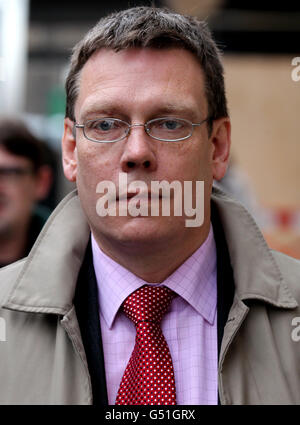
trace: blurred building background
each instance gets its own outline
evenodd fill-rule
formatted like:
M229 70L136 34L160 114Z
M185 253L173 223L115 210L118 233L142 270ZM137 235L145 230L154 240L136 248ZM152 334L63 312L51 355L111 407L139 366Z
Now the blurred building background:
M148 5L167 6L180 12L196 15L207 21L219 45L224 52L227 91L232 124L232 172L229 176L230 184L224 182L224 187L231 191L253 211L270 245L300 259L300 67L300 13L300 3L290 0L280 3L263 0L183 0L140 1L122 0L75 2L71 0L53 0L49 2L37 0L0 0L0 114L21 116L32 130L40 137L46 139L57 155L57 182L54 203L58 202L71 187L63 177L60 162L60 141L62 133L65 101L64 82L71 50L74 45L101 17L109 12L137 5Z

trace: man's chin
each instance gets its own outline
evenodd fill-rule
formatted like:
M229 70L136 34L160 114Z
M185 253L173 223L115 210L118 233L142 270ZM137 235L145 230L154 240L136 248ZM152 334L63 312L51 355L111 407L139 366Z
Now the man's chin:
M119 243L120 245L135 246L140 246L159 243L174 237L176 224L171 222L170 217L147 217L140 216L136 217L115 217L116 223L102 223L101 228L98 227L97 232L101 239L104 238L111 241L113 243Z

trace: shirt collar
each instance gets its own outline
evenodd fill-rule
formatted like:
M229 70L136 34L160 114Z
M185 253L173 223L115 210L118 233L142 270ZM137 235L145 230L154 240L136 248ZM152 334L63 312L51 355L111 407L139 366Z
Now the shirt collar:
M217 300L216 277L216 248L214 239L212 226L210 226L209 235L203 244L177 269L164 281L160 284L168 287L178 294L211 324L213 323L215 317ZM138 277L102 252L92 234L92 244L93 260L98 288L99 305L101 313L108 327L111 328L119 309L126 298L134 291L144 285L149 283Z
M133 292L146 283L144 281L116 262L109 257L99 248L92 234L91 239L92 245L93 261L98 289L98 298L100 311L109 328L112 327L115 317L120 307L126 298Z
M178 268L162 283L173 290L190 304L203 318L211 324L213 324L215 317L217 301L217 261L216 248L212 225L211 224L209 233L207 238L201 246Z

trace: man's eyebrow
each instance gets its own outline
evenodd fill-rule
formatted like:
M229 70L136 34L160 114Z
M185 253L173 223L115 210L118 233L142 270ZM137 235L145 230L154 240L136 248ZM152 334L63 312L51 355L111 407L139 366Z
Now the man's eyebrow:
M186 104L182 104L178 105L174 104L170 104L162 106L156 109L155 113L158 114L162 114L166 115L170 114L183 115L187 118L188 116L193 118L198 117L201 113L196 105Z
M83 120L95 118L100 115L103 116L113 116L116 114L120 114L120 110L115 107L111 106L108 106L92 105L86 109L82 114L81 117L81 121Z
M187 103L176 104L174 103L168 103L156 107L152 105L149 110L148 114L153 117L173 115L174 114L189 119L201 119L202 115L198 105ZM115 106L107 104L101 105L95 104L93 105L89 105L83 112L81 116L81 122L90 119L96 118L99 116L113 117L116 116L118 117L122 115L124 117L129 114L119 106Z

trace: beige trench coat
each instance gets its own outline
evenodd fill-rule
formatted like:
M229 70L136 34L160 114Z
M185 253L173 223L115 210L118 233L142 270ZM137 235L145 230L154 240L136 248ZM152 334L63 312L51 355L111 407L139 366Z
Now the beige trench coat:
M0 317L2 330L5 323L5 341L0 341L0 404L92 404L92 388L86 358L72 301L77 277L89 237L89 228L82 211L76 191L65 198L50 217L28 257L0 271ZM224 331L219 362L219 396L222 404L300 404L300 345L293 319L300 316L300 263L296 260L270 250L252 218L242 206L215 189L211 198L218 207L228 246L235 279L235 296Z

